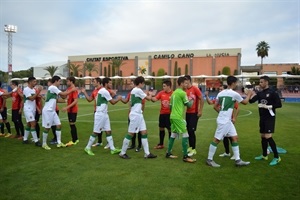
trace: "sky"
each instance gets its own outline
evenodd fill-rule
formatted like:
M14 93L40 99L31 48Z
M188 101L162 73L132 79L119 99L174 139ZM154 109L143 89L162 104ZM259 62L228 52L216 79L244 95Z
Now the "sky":
M7 34L4 30L4 25L9 24L18 26L18 32L13 34L12 63L14 71L22 70L42 64L58 61L67 61L68 56L79 55L161 51L181 50L242 48L241 66L260 64L260 59L257 55L256 46L260 41L265 41L270 45L269 56L264 59L264 63L300 63L300 0L175 0L108 0L104 1L98 0L0 0L0 25L3 29L0 33L0 70L8 71L8 39Z

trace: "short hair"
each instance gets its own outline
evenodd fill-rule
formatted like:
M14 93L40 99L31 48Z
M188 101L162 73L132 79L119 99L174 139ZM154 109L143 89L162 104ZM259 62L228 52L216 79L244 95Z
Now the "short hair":
M14 80L10 82L12 83L11 84L18 86L19 85L18 81Z
M191 83L191 77L192 76L188 75L183 76L187 79L185 80L189 80Z
M135 86L136 85L139 85L140 83L144 83L145 81L144 77L140 76L138 76L134 81Z
M228 76L227 79L227 85L229 86L236 82L237 82L237 78L234 76Z
M177 79L177 84L180 85L181 85L181 82L182 84L185 80L189 80L184 76L180 77Z
M68 80L74 84L75 84L76 79L74 78L76 77L70 76L72 77L68 77L67 80Z
M170 80L167 80L163 81L163 83L164 84L170 87L172 86L172 82Z
M56 75L52 77L51 82L52 83L53 83L60 80L61 78L58 76Z
M34 80L36 80L36 78L32 76L33 77L29 77L27 81L28 83Z
M102 81L103 86L105 86L105 84L109 83L110 80L111 82L111 79L107 77L105 77Z
M263 75L265 76L261 76L260 79L263 79L269 83L270 79L269 76Z
M96 82L99 82L97 83L102 84L102 82L100 78L98 77L94 79L95 81L96 79Z
M227 89L229 87L226 85L220 85L224 88L222 89Z

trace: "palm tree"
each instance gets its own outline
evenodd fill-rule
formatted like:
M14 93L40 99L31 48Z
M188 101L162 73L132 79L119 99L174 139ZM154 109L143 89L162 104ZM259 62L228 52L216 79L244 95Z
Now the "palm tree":
M88 71L90 77L93 71L98 73L98 70L96 68L94 63L88 62L84 64L85 69L84 72L84 77L85 75L85 71Z
M58 66L47 66L49 67L46 67L43 69L49 73L44 74L46 75L44 76L49 75L50 75L52 78L58 69Z
M258 43L256 47L257 55L259 57L261 57L261 66L260 73L261 73L263 66L263 59L264 57L268 57L268 52L270 48L269 44L266 42L264 41L262 41Z
M120 75L120 67L125 64L127 64L123 62L123 60L113 58L110 63L112 66L113 69L114 67L115 74L112 75L112 76L116 75Z
M70 74L73 76L79 77L77 76L79 76L79 72L83 71L80 69L79 70L80 66L81 65L76 64L78 65L71 63L72 64L68 65L68 69L70 70Z

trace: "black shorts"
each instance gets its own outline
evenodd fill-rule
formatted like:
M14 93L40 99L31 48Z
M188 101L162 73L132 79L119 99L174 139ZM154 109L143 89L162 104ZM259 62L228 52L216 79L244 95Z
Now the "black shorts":
M76 122L77 114L78 113L68 113L68 118L69 122L74 122L75 123Z
M171 129L170 118L170 114L160 114L159 117L159 127L162 128L167 128L169 130Z
M1 113L2 119L5 120L7 119L7 108L5 107Z
M260 118L259 127L260 125L260 133L274 133L275 127L275 117L269 117L265 118Z
M40 118L41 113L40 115L36 110L35 119L35 121L38 122Z
M12 110L12 121L15 122L20 121L21 123L22 119L21 117L22 117L20 113L19 115L19 109L15 109L17 110Z
M186 114L187 130L190 131L196 131L199 117L198 117L197 113L186 113Z

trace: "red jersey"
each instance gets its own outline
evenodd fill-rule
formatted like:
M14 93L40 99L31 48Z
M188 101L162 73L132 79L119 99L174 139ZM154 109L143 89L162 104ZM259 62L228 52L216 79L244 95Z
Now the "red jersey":
M194 100L193 104L189 109L188 107L186 113L198 113L198 109L200 98L202 98L202 94L199 88L195 86L192 86L186 90L186 93L189 100L193 99Z
M160 114L170 114L171 110L170 112L170 105L169 107L170 101L171 96L173 92L174 91L171 91L168 93L164 91L160 91L155 97L157 100L161 100L161 105Z
M0 96L0 108L2 108L4 100L2 96ZM1 88L0 87L0 91L4 93L5 91Z
M17 110L21 108L22 104L22 99L19 95L17 91L16 92L12 92L11 96L12 98L12 110ZM20 88L16 89L21 93L23 93L21 89Z
M72 92L68 95L67 104L68 105L72 104L74 101L74 100L78 98L78 91L76 90ZM77 102L76 104L69 108L68 108L67 112L70 113L77 113L78 111L78 107ZM68 90L67 91L71 90L72 88L70 87L66 89Z
M42 112L42 97L39 95L38 95L35 100L36 102L36 107L40 109ZM37 94L38 90L35 88L34 88Z

